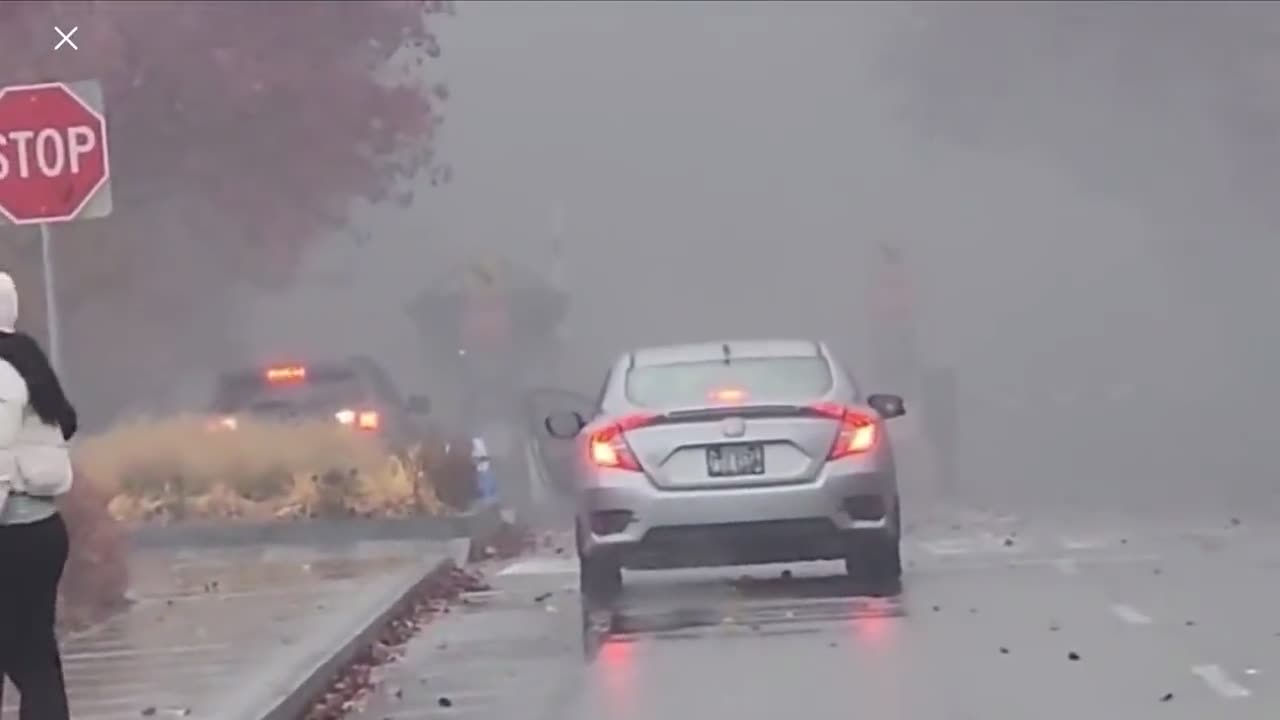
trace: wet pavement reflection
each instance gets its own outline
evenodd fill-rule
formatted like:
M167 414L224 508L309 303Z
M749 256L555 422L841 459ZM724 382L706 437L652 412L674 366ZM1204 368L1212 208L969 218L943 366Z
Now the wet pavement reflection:
M819 631L805 624L839 622L851 622L855 629L869 628L873 634L884 619L906 617L902 583L874 584L854 581L846 576L817 574L799 575L788 569L775 576L745 575L731 579L688 581L675 585L667 583L636 583L613 597L597 598L583 595L579 603L584 656L590 662L597 658L604 644L634 642L638 635L657 641L704 638L708 629L720 634L745 633L756 635L811 634Z
M1280 562L1280 526L1235 519L1191 523L1165 518L983 518L918 525L904 543L907 573L900 587L871 587L848 581L840 563L627 572L622 592L607 598L581 596L570 537L500 569L491 585L409 644L402 661L379 670L380 686L364 699L353 720L464 718L471 720L647 720L681 717L745 720L803 714L808 719L862 716L909 719L1064 720L1081 717L1274 718L1280 669L1266 667L1275 658L1274 603L1280 600L1274 569ZM1221 593L1223 586L1249 588L1249 592Z

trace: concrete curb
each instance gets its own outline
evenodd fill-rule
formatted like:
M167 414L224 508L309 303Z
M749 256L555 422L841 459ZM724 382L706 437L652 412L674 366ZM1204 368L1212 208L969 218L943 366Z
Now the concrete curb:
M484 520L475 523L466 537L455 538L446 545L446 556L428 568L422 569L417 578L399 585L386 596L369 618L350 631L350 636L316 665L282 697L272 700L269 708L243 717L252 717L256 720L299 720L315 702L321 698L341 672L367 648L375 642L388 623L406 608L409 602L426 586L445 577L454 569L464 565L474 543L486 543L502 530L498 505L479 509L475 516Z
M326 692L340 672L364 650L373 644L389 621L402 611L419 590L445 576L456 567L450 558L444 558L428 569L418 578L395 589L379 611L352 630L349 638L308 672L290 691L275 701L271 707L252 716L258 720L297 720L305 715L310 706Z

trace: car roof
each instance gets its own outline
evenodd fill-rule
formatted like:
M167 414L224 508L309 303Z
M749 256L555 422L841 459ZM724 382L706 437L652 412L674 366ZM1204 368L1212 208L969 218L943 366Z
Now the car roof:
M826 357L821 343L810 340L788 339L749 339L745 340L730 340L657 346L637 349L631 352L628 363L630 367L646 367L685 363L703 362L737 358Z

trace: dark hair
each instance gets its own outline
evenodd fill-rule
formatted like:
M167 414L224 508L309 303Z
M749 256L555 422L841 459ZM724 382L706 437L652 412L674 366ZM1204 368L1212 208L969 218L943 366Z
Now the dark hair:
M22 377L28 386L29 404L38 417L46 424L59 426L65 439L71 439L78 427L77 413L66 397L60 382L45 353L36 340L24 332L0 332L0 358L12 365Z

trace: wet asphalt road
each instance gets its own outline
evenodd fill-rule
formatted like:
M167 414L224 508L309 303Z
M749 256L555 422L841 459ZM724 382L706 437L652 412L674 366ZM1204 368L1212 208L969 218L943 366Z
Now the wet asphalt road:
M839 578L839 564L627 574L627 588L612 606L582 611L571 551L548 550L498 570L492 592L475 596L413 641L403 662L386 668L385 685L357 718L467 718L501 720L630 720L866 717L911 720L1046 720L1090 718L1276 718L1280 710L1280 525L1101 520L1054 524L990 519L917 528L904 545L909 567L901 593L877 598Z

